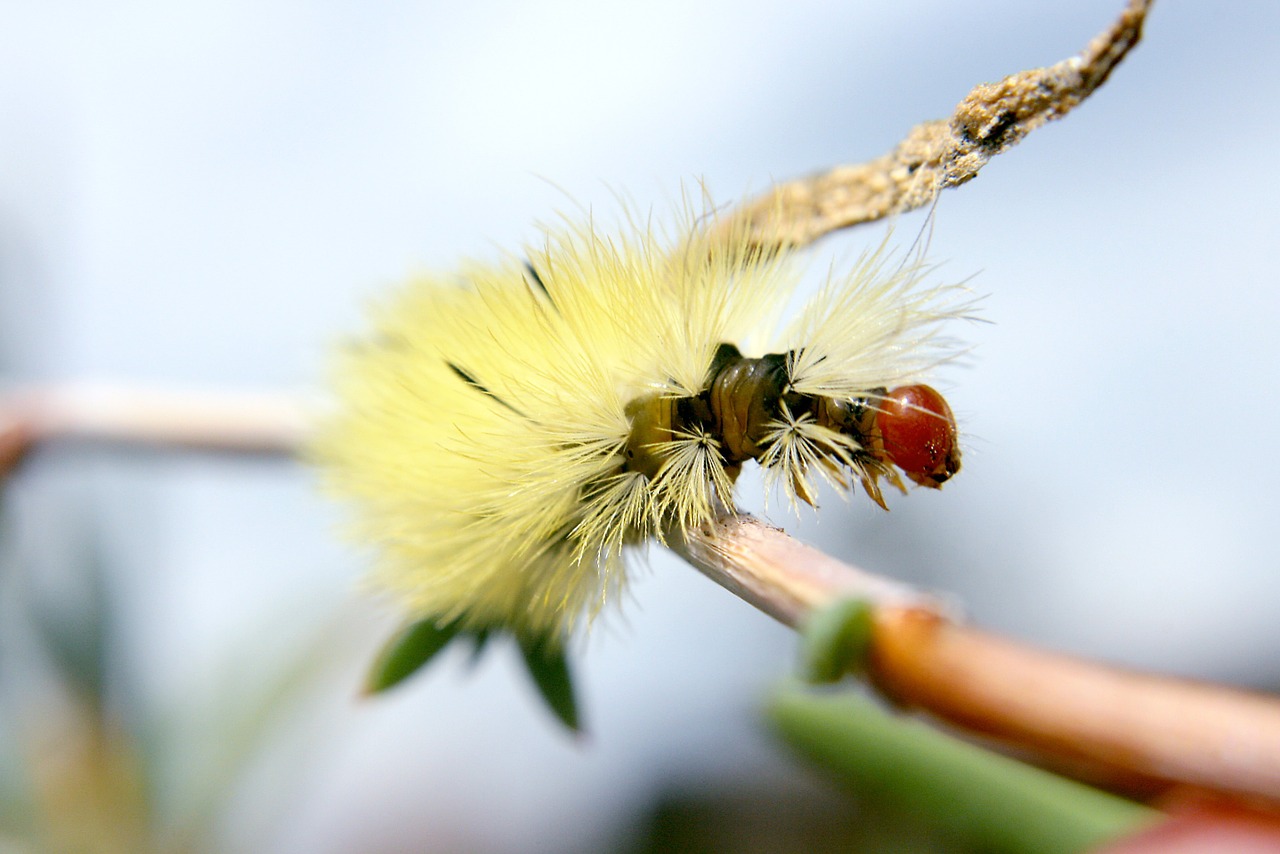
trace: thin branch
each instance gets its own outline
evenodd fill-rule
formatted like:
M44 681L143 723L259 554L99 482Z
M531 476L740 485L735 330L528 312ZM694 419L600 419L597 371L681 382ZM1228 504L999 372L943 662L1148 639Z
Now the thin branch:
M706 530L692 532L675 549L708 577L790 626L799 627L810 612L843 598L858 597L875 607L867 676L882 693L904 706L917 707L968 730L1070 766L1093 779L1157 789L1180 783L1280 803L1280 699L1210 685L1134 673L1031 648L964 625L942 613L923 593L841 563L748 516L732 516Z
M295 454L310 427L305 407L278 394L195 392L186 390L83 384L37 387L0 397L0 479L9 473L35 448L49 442L72 441L264 454Z
M782 531L747 515L721 517L713 530L690 532L682 542L672 531L666 541L690 563L732 593L785 625L799 629L808 615L840 598L856 598L878 607L925 607L938 611L937 599L907 584L855 568L795 540Z
M930 204L942 190L968 182L990 160L1048 121L1062 117L1099 88L1140 39L1145 18L1153 0L1132 0L1119 18L1077 55L1051 66L1014 74L995 84L979 84L958 104L951 118L925 122L914 127L892 152L860 165L838 167L826 173L778 185L736 210L717 227L723 234L749 233L752 246L769 253L804 246L835 230L880 219Z

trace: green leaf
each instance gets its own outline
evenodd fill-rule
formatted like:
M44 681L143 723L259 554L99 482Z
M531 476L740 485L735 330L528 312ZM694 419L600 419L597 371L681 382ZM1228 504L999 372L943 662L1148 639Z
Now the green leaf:
M366 679L365 693L379 693L396 685L420 669L454 639L466 639L472 641L471 662L473 666L490 640L506 632L495 629L463 629L457 620L442 624L432 619L424 619L408 625L390 639L373 664ZM563 647L558 641L545 637L517 637L527 670L539 693L557 719L573 732L580 732L580 726L571 673Z
M527 669L540 694L558 720L575 733L581 732L572 677L564 650L562 646L545 638L532 639L521 639L520 646Z
M424 666L459 633L457 621L441 624L430 618L408 624L389 640L375 660L366 678L365 691L370 694L382 692L396 685Z
M872 619L872 608L867 602L857 599L843 599L816 612L807 619L802 627L801 662L801 678L812 684L836 682L848 673L861 671L871 645Z
M777 693L767 711L773 728L791 747L862 797L877 799L928 823L975 850L1008 854L1077 854L1134 831L1157 820L1160 814L1143 806L1041 770L954 738L916 721L892 715L855 692L820 693L792 688Z

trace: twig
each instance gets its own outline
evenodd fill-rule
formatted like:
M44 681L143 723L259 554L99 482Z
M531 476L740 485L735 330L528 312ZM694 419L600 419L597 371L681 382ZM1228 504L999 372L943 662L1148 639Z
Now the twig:
M1013 74L998 83L977 85L957 106L951 118L925 122L914 127L891 153L859 165L838 167L825 173L779 185L740 207L717 227L723 234L750 233L752 246L769 253L806 245L833 231L919 208L932 202L941 190L969 182L987 162L1048 121L1062 117L1102 85L1113 70L1140 40L1143 23L1153 0L1132 0L1112 27L1093 39L1082 53L1051 66Z
M673 549L706 575L742 599L785 625L799 629L808 615L840 598L859 599L879 607L937 607L934 598L904 583L857 569L795 540L780 529L771 527L748 515L731 515L720 518L713 530L688 532L683 542L673 534L666 539Z
M77 384L30 389L0 397L0 479L9 473L37 446L54 441L85 441L153 447L165 447L246 453L295 454L309 428L304 407L277 394L194 392L187 390Z
M705 575L790 626L799 627L810 612L843 598L858 597L875 607L867 676L880 691L900 704L919 708L969 730L1070 765L1093 779L1154 788L1183 784L1280 803L1280 700L1210 685L1133 673L1023 646L950 620L922 593L843 564L750 517L734 516L723 519L709 530L690 532L677 550Z

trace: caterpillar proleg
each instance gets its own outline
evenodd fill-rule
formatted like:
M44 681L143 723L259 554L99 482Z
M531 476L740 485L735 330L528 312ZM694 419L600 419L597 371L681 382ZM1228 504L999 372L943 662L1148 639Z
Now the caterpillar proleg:
M922 258L897 259L883 246L829 279L788 326L775 320L801 279L792 261L751 250L748 241L709 227L706 219L685 213L681 237L670 241L645 229L609 234L592 224L545 228L541 242L497 265L466 265L455 280L425 279L412 282L374 312L372 334L340 355L337 377L339 406L315 448L331 489L354 504L358 533L382 552L377 584L400 597L414 616L479 632L496 627L557 643L614 597L625 583L627 548L705 522L734 507L734 482L744 464L755 461L792 502L814 503L819 480L845 491L858 485L883 508L882 482L904 489L898 470L920 486L938 487L960 467L955 422L942 396L919 381L951 352L940 326L963 310L956 288L930 285Z

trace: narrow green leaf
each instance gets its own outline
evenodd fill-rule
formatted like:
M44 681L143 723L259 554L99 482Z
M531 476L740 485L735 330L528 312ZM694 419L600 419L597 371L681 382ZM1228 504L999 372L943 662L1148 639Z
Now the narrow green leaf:
M1159 813L1132 802L1043 771L944 734L920 722L892 715L852 691L833 694L791 689L776 694L767 710L773 727L789 745L861 796L881 800L913 815L980 851L1006 854L1076 854L1135 831L1159 818Z
M424 619L407 625L389 640L375 660L366 678L365 691L370 694L382 692L396 685L425 665L457 635L459 628L455 621L441 625L432 619Z
M542 697L555 716L571 731L581 732L572 677L563 647L544 639L528 640L522 639L520 645L529 674Z
M807 619L802 627L801 660L801 679L814 684L836 682L848 673L861 671L871 645L872 609L866 601L855 599L843 599L816 612Z

